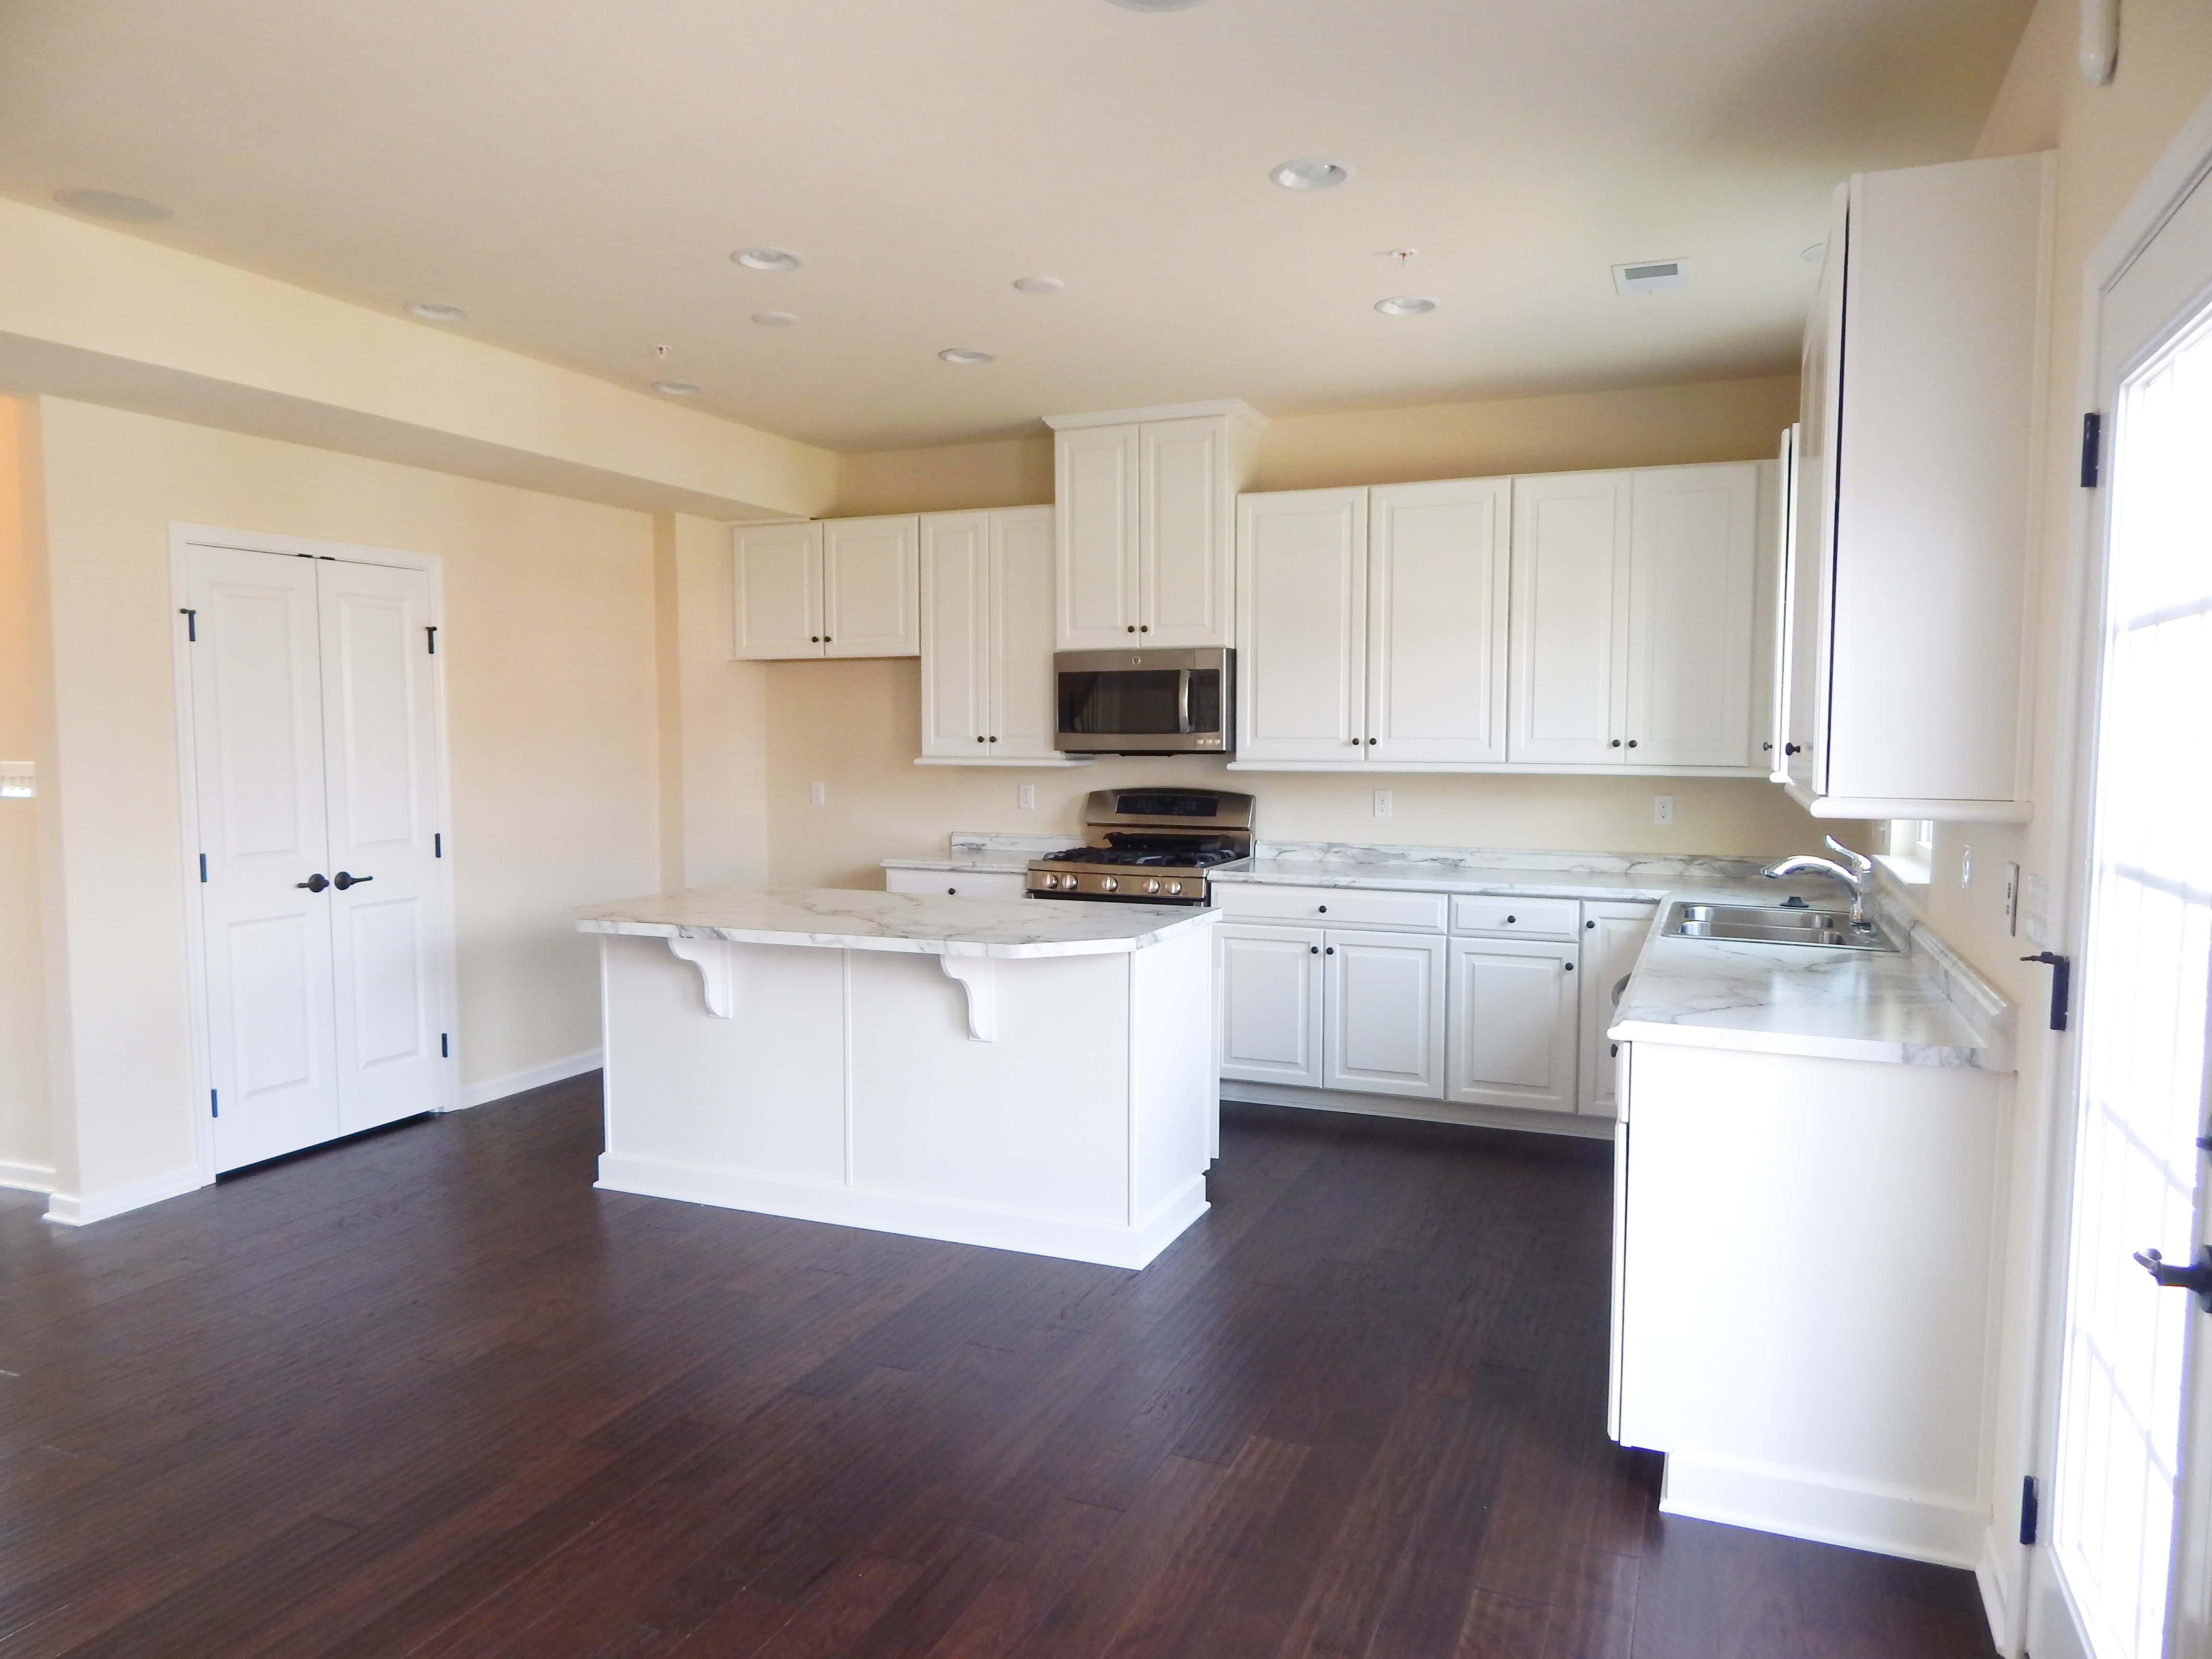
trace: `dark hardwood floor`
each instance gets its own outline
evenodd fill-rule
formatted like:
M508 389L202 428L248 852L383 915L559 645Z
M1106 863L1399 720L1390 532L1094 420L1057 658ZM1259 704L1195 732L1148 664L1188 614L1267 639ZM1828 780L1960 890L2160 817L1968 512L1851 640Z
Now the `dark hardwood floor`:
M1143 1274L594 1192L595 1079L296 1158L80 1232L43 1224L38 1199L0 1193L0 1656L213 1656L960 1659L1278 1656L1927 1658L1990 1653L1969 1575L1655 1514L1656 1461L1604 1438L1609 1154L1590 1143L1232 1107L1209 1215Z

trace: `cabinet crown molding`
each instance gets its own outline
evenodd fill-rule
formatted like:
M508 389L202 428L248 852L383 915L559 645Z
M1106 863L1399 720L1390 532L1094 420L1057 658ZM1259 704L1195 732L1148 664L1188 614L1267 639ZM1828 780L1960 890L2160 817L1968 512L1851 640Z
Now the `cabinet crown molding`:
M1046 425L1056 431L1105 426L1207 416L1230 416L1256 428L1266 426L1268 418L1240 400L1232 399L1085 413L1043 416Z

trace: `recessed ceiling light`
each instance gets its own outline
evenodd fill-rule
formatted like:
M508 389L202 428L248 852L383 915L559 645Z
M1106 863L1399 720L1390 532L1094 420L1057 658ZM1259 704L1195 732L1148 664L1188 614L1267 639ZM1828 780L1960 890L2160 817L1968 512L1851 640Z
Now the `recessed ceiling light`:
M799 268L804 262L800 256L788 249L769 246L738 249L732 256L733 261L748 269L764 271L789 271Z
M408 313L422 319L441 322L458 322L465 320L470 314L463 307L445 302L423 301L409 303L405 307Z
M766 311L752 314L750 320L759 325L779 328L793 326L799 320L795 314L786 311Z
M1425 314L1437 309L1437 302L1434 298L1422 295L1401 295L1386 298L1376 303L1374 309L1387 317L1408 317Z
M699 395L702 388L697 383L663 380L652 382L652 389L665 396L678 398L688 398Z
M1801 251L1801 258L1806 262L1817 264L1820 261L1825 252L1825 241L1808 246Z
M1014 281L1012 285L1017 291L1030 295L1048 295L1061 291L1066 285L1061 279L1046 276L1025 276Z
M173 217L171 209L140 197L97 188L70 187L55 191L53 199L62 206L88 216L122 222L159 222Z
M1162 12L1186 9L1203 3L1203 0L1112 0L1112 3L1128 9L1148 12Z
M953 348L940 351L938 355L943 362L960 366L975 366L987 364L995 360L993 354L970 348Z
M1322 157L1301 157L1282 162L1270 171L1269 179L1281 187L1296 191L1318 191L1341 185L1352 177L1353 169L1346 163Z

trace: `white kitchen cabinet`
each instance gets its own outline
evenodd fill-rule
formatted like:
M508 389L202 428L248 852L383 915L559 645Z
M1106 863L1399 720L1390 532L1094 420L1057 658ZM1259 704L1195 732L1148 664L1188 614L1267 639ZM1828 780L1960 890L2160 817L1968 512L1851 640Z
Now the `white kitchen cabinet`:
M1215 929L1219 966L1219 1032L1221 1071L1224 1078L1316 1087L1322 1081L1323 933L1322 929L1245 926L1223 921Z
M2049 155L2028 155L1856 175L1838 191L1802 364L1787 790L1817 817L2025 820L2022 668L2041 345L2048 312L2053 181Z
M1515 761L1587 765L1618 763L1625 756L1627 690L1624 671L1627 640L1632 482L1627 472L1592 472L1516 478L1513 489L1511 673L1510 757Z
M1435 1098L1443 1094L1445 940L1437 936L1329 929L1323 938L1324 998L1323 1082L1328 1088Z
M1747 767L1754 763L1753 674L1764 654L1755 609L1759 550L1763 538L1761 483L1776 477L1771 463L1645 469L1632 475L1624 755L1645 765Z
M1239 760L1376 765L1504 761L1510 481L1479 479L1245 495L1239 501Z
M1515 479L1510 758L1521 763L1656 768L1764 769L1764 751L1754 752L1754 709L1764 707L1772 643L1756 623L1763 590L1761 549L1771 544L1774 526L1760 510L1778 487L1772 463L1745 462Z
M733 657L741 659L914 656L920 650L917 515L907 514L854 520L739 525L733 532Z
M1235 501L1252 475L1255 434L1263 422L1242 403L1047 417L1055 432L1057 649L1107 649L1139 644L1176 648L1228 646L1235 617Z
M1767 599L1765 613L1773 644L1767 726L1759 759L1767 766L1770 781L1787 784L1791 732L1790 694L1796 646L1796 599L1797 573L1802 566L1796 550L1798 426L1795 423L1783 431L1778 460L1776 498L1770 505L1779 552L1778 579Z
M734 659L820 658L823 653L822 526L817 522L789 522L738 526L733 532Z
M1237 752L1240 760L1349 762L1362 748L1364 732L1365 574L1369 491L1358 488L1248 495L1238 501L1240 559Z
M1052 508L1042 507L921 515L921 714L923 759L981 764L1065 763L1055 751L1052 701Z
M884 884L886 892L995 899L1023 899L1026 895L1025 877L1022 872L886 869Z
M1579 1083L1577 1109L1587 1115L1608 1117L1616 1115L1617 1046L1607 1036L1617 1000L1616 992L1630 974L1649 934L1658 906L1649 902L1593 902L1582 904Z
M1578 945L1571 943L1492 937L1455 937L1449 941L1447 1098L1463 1103L1568 1112L1577 1109Z

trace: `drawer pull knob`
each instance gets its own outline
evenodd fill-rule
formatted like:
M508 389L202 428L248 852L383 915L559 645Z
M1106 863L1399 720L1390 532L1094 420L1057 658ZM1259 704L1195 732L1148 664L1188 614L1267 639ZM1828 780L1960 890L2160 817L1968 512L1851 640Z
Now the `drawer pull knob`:
M1328 907L1324 904L1317 907L1317 914L1327 914Z
M1515 924L1517 921L1516 915L1509 914L1505 918L1505 921L1508 925Z

